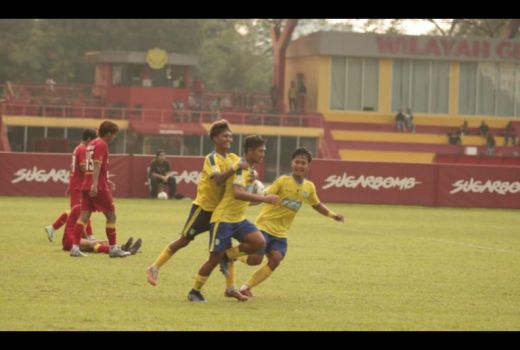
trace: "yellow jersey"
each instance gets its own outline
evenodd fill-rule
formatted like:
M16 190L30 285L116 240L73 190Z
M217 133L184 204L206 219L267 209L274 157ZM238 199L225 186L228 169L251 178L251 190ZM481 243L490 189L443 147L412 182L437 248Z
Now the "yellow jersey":
M219 185L211 178L216 175L225 172L231 168L233 164L239 161L240 157L233 153L227 153L225 157L214 151L206 155L197 187L197 194L193 204L197 205L206 211L213 212L221 200L224 193L225 184Z
M243 221L246 218L245 213L250 203L249 201L244 201L236 199L234 196L233 186L236 185L240 186L251 192L252 184L250 177L251 168L246 169L239 169L226 181L224 193L222 199L213 213L211 219L210 223L219 222L234 223Z
M256 219L255 225L260 229L267 232L272 235L278 237L283 238L287 237L288 232L296 214L304 202L312 206L318 205L320 201L317 195L314 183L310 180L304 179L303 183L299 183L290 175L283 175L276 179L273 183L267 190L267 194L275 194L279 196L279 201L274 204L265 204Z

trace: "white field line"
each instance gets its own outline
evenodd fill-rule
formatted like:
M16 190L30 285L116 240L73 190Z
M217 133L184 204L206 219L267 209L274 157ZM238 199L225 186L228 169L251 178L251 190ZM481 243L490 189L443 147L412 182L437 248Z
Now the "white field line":
M520 252L514 250L506 249L502 249L482 246L470 243L447 240L423 237L410 237L413 238L423 240L432 241L436 242L462 246L469 248L491 251L495 252L504 253L520 254ZM386 235L383 233L370 230L369 233L379 235ZM363 233L367 233L367 231L355 229L349 229L355 232Z

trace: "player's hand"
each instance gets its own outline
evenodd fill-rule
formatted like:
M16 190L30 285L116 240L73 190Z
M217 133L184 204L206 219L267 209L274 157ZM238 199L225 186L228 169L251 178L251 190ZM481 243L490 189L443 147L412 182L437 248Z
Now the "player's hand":
M67 195L67 197L70 193L70 188L68 185L66 188L65 195Z
M274 204L279 200L279 196L278 195L270 194L265 196L264 197L266 203Z
M249 164L247 162L240 160L242 161L237 162L236 165L238 169L245 169L249 168Z
M337 214L332 218L336 221L340 222L344 222L344 216L341 214Z
M116 184L114 182L110 181L109 182L109 186L112 191L115 191L116 189Z
M96 197L98 192L97 184L92 184L89 192L89 196L94 197Z
M256 170L252 169L252 170L249 174L249 181L252 182L253 182L258 179L258 172Z

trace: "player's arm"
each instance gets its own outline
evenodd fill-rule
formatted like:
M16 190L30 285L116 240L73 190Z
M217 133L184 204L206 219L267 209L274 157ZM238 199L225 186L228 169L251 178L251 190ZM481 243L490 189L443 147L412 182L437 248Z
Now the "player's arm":
M344 222L344 216L341 214L337 214L332 211L325 206L325 205L321 203L317 203L319 204L312 206L316 211L323 215L330 217L336 221Z
M278 195L270 194L266 195L262 195L254 194L247 192L243 186L235 184L233 184L233 188L234 198L244 201L255 202L261 202L273 204L277 202L279 198Z
M151 165L150 168L150 176L156 178L162 179L162 180L166 181L166 177L161 174L157 172L157 168L155 160Z
M230 178L238 169L246 169L250 166L247 162L243 161L238 161L237 163L233 164L231 168L226 171L221 173L219 172L213 172L211 176L210 177L219 185L220 185L226 182L226 180Z
M97 195L98 189L98 182L100 173L101 165L102 161L94 159L93 162L93 168L92 183L89 194L91 197L95 197Z

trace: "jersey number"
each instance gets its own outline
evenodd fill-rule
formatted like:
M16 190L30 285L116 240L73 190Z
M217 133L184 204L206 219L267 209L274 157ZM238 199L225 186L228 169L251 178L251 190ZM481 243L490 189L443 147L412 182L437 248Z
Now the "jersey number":
M93 155L94 149L89 146L88 145L86 152L86 170L87 172L91 172L94 170Z

